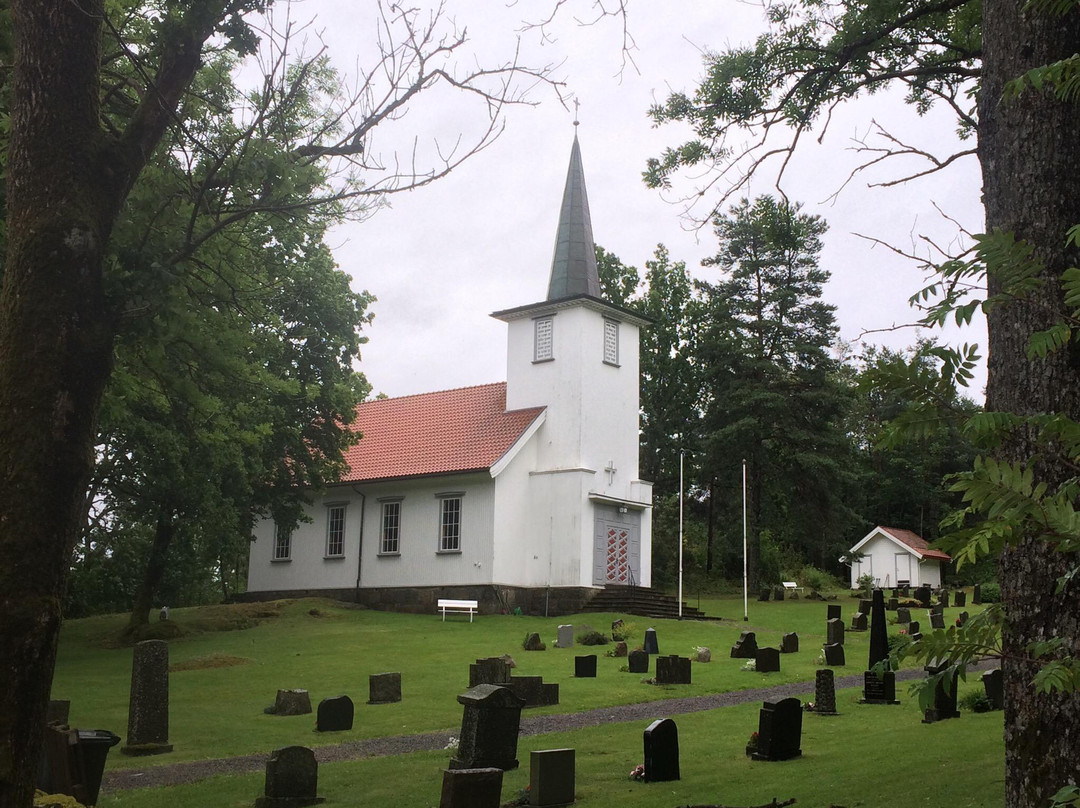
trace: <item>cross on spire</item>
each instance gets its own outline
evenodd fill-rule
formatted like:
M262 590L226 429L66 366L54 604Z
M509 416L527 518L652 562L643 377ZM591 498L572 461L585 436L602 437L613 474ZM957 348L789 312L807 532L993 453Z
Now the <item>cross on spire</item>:
M573 123L574 127L579 127L578 112L579 114L580 101L575 97L573 102L575 107L575 114Z

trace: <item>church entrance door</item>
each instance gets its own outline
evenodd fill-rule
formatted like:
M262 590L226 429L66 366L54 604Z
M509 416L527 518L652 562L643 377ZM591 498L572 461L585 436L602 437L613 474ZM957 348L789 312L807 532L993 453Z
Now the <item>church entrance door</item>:
M640 573L640 529L637 519L615 520L601 518L597 518L594 551L594 570L593 583L599 585L632 585L638 581ZM626 516L640 517L637 513Z

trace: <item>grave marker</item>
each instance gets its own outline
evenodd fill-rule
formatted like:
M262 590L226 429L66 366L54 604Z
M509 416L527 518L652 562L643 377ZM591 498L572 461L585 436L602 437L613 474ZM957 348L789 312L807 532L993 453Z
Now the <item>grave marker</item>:
M507 684L511 677L511 668L503 657L488 657L490 658L477 659L475 663L469 665L469 687L474 687L481 684Z
M496 768L506 770L517 768L518 762L516 758L521 710L525 701L507 687L485 684L476 686L457 696L458 702L464 706L457 754L450 762L450 769Z
M439 808L500 808L503 770L495 767L480 767L444 770L442 787Z
M308 714L312 713L312 708L308 691L303 689L290 689L286 690L278 690L274 705L265 709L264 713L284 716L292 716Z
M352 729L354 716L354 706L350 697L346 695L323 699L319 704L317 712L316 731L322 732L339 731L347 731Z
M758 673L773 672L780 672L780 652L777 648L758 648L755 663L755 669Z
M826 624L827 632L826 644L830 644L843 645L845 633L843 619L829 619Z
M862 632L867 630L867 615L861 612L857 612L852 617L850 629L852 631Z
M957 709L957 695L958 671L955 667L949 672L950 666L946 663L928 665L924 667L925 672L931 676L944 674L937 682L935 686L933 706L924 711L923 723L934 723L938 721L959 717L960 713Z
M628 659L628 669L630 673L647 673L649 668L649 654L640 649L636 649L629 652Z
M829 604L827 607L827 620L836 619L842 619L842 607L838 604Z
M780 652L786 654L799 652L799 638L796 632L783 634L780 646Z
M302 746L290 746L276 749L266 762L264 795L256 799L255 808L298 808L324 802L325 798L317 796L318 766L313 750Z
M814 712L824 715L836 715L835 688L834 672L828 668L817 669L815 676L815 691Z
M976 583L973 587L973 594L972 601L973 605L982 605L981 594L981 585Z
M129 706L127 742L121 749L122 753L135 756L167 753L173 751L173 745L169 743L169 656L168 643L163 640L145 640L134 645Z
M941 630L945 629L945 624L943 615L939 613L933 612L930 615L930 627L934 630Z
M373 674L369 675L369 704L377 704L396 703L401 701L401 672L389 672L387 673Z
M756 659L757 647L755 632L747 631L742 631L736 643L732 648L730 654L730 658L751 659Z
M803 710L800 701L796 698L787 698L777 702L765 702L759 713L758 746L751 756L753 760L782 761L801 756L801 734Z
M845 666L845 657L844 646L839 644L826 644L823 648L825 659L825 664L832 667L841 666Z
M678 731L674 720L664 718L653 722L643 733L645 781L650 782L672 781L680 779Z
M573 629L573 625L565 624L558 626L557 633L557 638L555 646L559 648L569 648L573 646L574 642Z
M1003 681L1003 675L1001 669L997 668L983 673L981 677L985 694L990 703L993 710L1001 710L1004 706Z
M680 657L676 655L658 656L656 660L656 684L691 684L691 660L687 657Z
M539 808L549 808L572 804L575 800L575 750L570 748L531 751L530 759L529 805Z
M966 606L966 593L963 591L957 591L954 595L953 605L956 607L961 608Z
M624 641L617 641L615 644L613 656L617 658L623 658L627 656L628 652L627 643Z
M654 628L647 628L644 637L643 648L646 653L656 655L660 653L659 650L656 632Z
M897 607L897 622L900 624L907 624L911 622L910 609L903 607Z
M580 678L595 678L597 674L597 655L575 656L575 677Z

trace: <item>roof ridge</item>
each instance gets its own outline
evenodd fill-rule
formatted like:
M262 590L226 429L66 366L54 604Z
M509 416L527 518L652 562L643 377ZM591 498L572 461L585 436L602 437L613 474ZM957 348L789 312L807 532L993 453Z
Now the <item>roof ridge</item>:
M400 401L411 398L417 398L441 394L470 390L476 390L501 386L505 387L506 383L504 380L476 385L469 385L458 387L439 390L408 394L397 396L389 396L381 398L373 398L360 402L359 406L374 404L382 402L395 401Z

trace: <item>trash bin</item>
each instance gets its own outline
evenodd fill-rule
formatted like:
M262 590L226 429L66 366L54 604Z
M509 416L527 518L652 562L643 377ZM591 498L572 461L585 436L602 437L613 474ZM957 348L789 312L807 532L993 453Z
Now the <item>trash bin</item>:
M86 805L96 805L104 769L109 749L119 743L122 738L108 730L75 730L77 741L74 750L77 768L79 772L82 794L73 795Z

